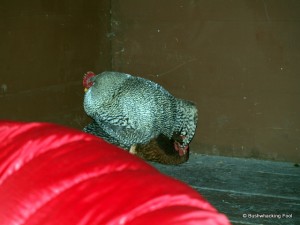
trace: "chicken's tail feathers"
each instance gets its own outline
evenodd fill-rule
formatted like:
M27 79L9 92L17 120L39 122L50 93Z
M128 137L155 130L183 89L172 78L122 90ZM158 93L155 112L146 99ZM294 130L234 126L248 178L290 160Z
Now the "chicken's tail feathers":
M182 148L188 146L195 134L198 118L198 110L196 106L193 102L181 99L178 99L177 108L177 114L176 119L178 126L176 130L179 132L179 136L182 138L182 142L180 143Z

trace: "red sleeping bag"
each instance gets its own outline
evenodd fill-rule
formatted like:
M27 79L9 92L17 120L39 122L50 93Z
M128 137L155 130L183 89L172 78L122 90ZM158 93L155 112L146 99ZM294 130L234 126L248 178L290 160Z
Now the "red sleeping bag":
M230 224L225 216L217 212L213 207L194 190L185 184L162 174L140 159L94 136L72 129L52 124L42 123L26 123L1 121L0 126L0 225L78 225L89 224L112 225L141 225L146 224L153 225L160 224L164 225L173 224L179 225L188 224L202 224L206 225L221 224Z

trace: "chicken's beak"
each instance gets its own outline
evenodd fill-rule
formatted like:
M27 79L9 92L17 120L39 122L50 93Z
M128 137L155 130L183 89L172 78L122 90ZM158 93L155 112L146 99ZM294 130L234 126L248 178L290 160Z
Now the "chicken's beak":
M84 88L84 92L87 92L88 90L88 88Z

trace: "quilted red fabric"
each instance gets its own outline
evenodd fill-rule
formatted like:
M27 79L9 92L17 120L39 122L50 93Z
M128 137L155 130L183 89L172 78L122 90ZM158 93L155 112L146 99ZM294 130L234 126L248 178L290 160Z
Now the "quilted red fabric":
M140 159L100 139L76 130L48 123L29 123L0 121L0 225L82 225L86 224L117 225L167 224L181 225L202 224L206 225L229 224L226 216L217 212L212 206L195 191L185 184L162 174Z

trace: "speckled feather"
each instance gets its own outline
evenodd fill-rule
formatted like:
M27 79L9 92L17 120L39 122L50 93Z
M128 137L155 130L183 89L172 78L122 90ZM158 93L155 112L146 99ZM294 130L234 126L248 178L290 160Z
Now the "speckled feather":
M197 120L197 110L194 104L188 101L178 99L173 96L161 86L149 80L127 74L116 72L104 72L93 78L94 85L86 92L84 99L84 108L86 112L103 130L105 134L121 147L128 149L135 144L144 144L161 134L171 139L173 133L178 133L185 137L182 144L183 147L188 145L193 137L195 132Z

